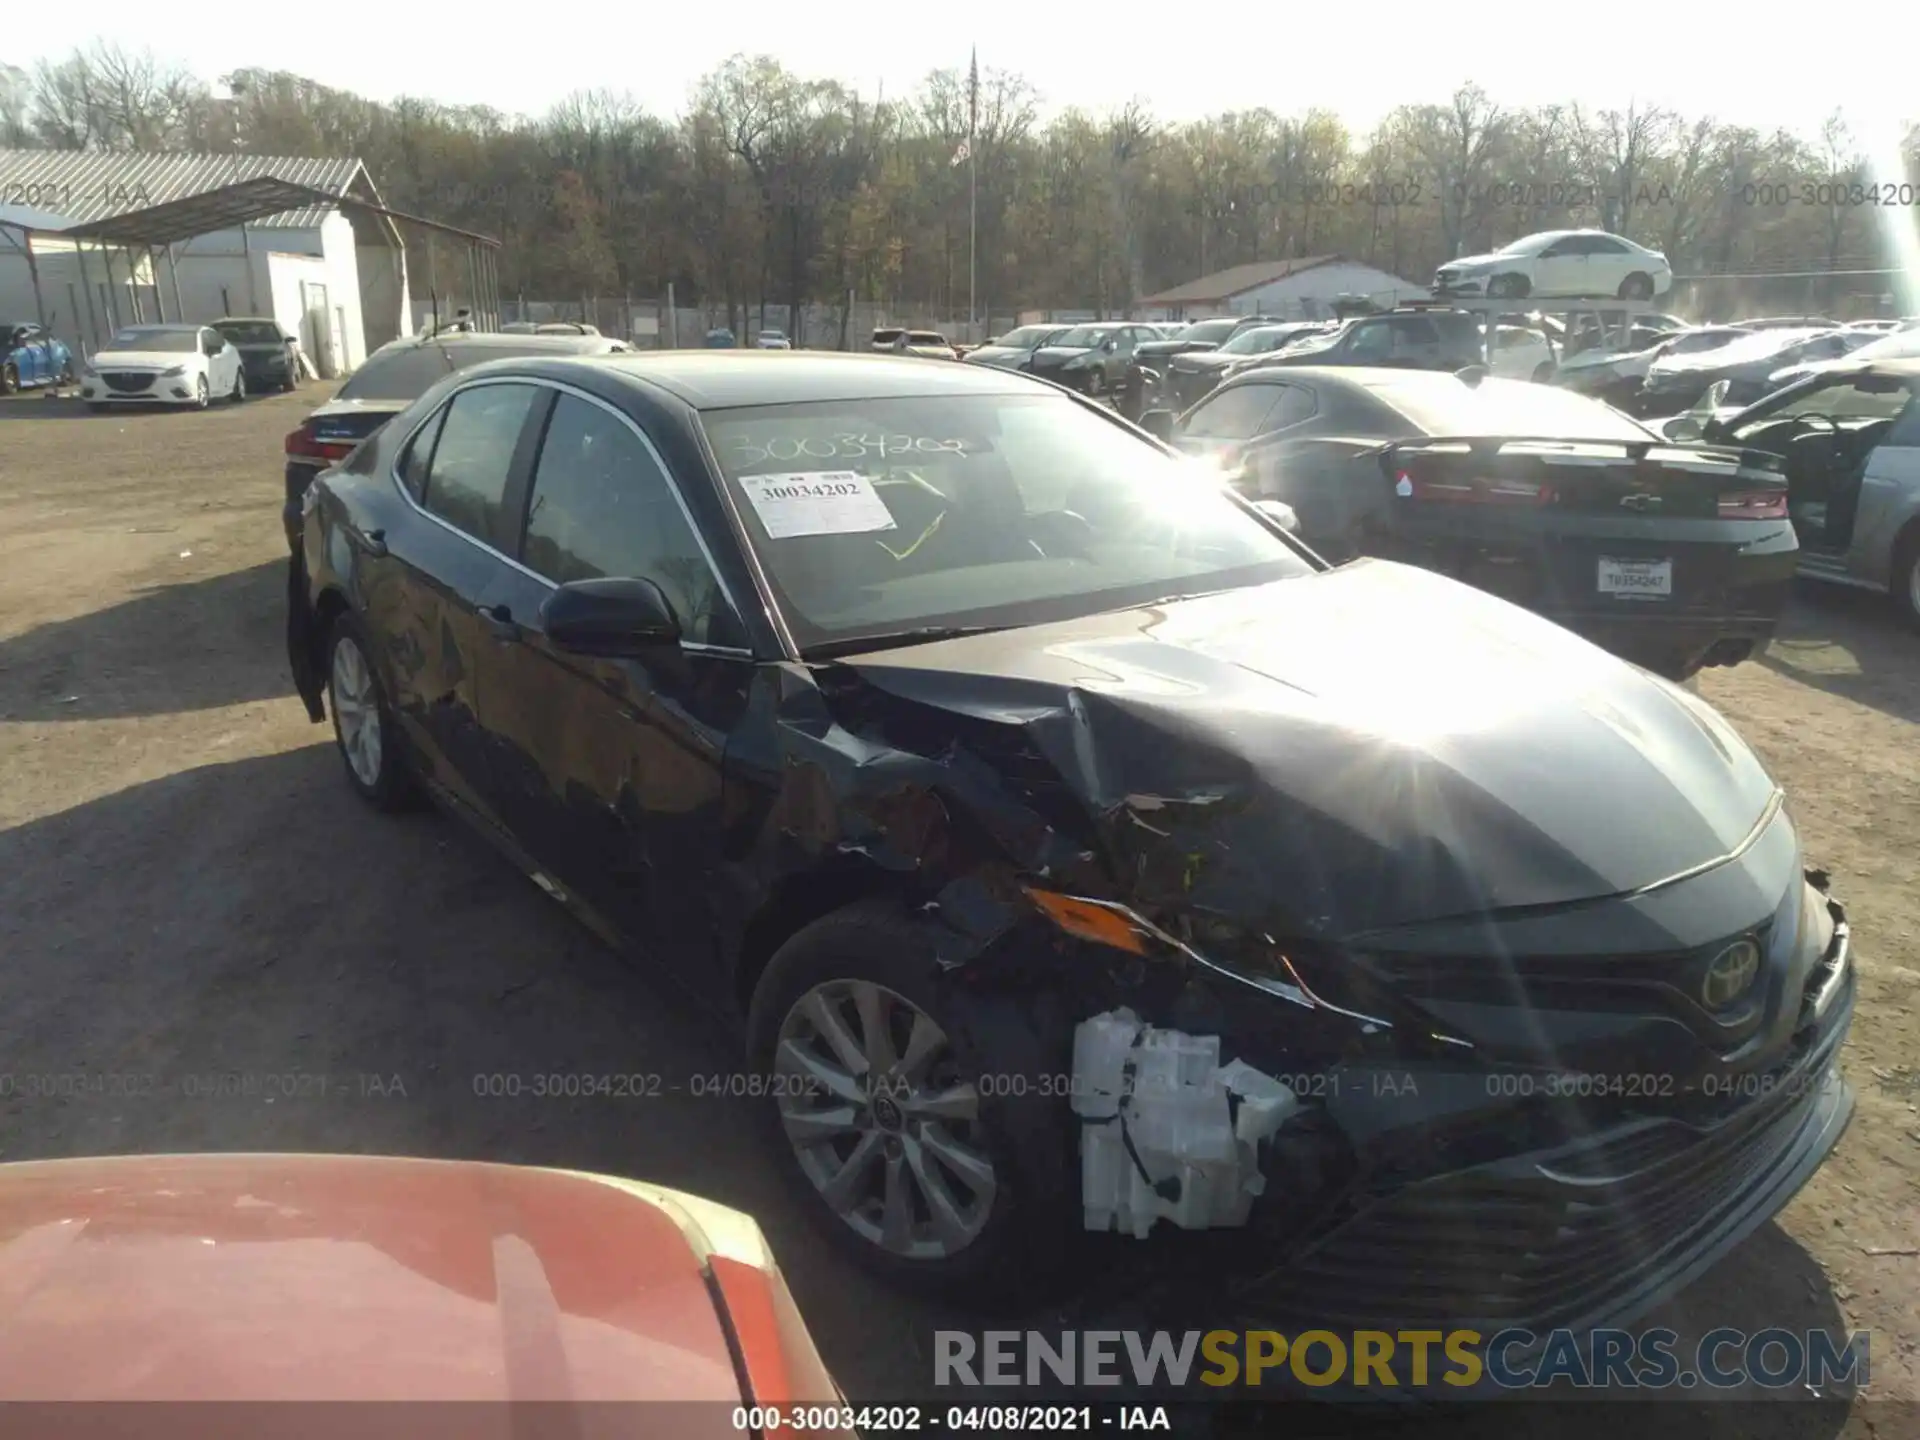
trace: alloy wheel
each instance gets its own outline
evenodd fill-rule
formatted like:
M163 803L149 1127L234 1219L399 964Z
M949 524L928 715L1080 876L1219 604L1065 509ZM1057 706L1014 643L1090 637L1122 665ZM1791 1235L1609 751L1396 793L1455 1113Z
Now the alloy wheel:
M229 398L236 404L243 401L246 393L245 389L244 372L236 370L234 384Z
M209 407L210 401L209 385L206 377L203 375L196 378L196 396L195 401L196 407L203 410Z
M931 1016L900 994L869 981L836 980L817 985L798 999L780 1025L774 1060L779 1116L800 1168L829 1207L858 1235L887 1252L913 1261L950 1258L979 1237L992 1211L998 1181L982 1135L979 1091L960 1071L958 1057L945 1031Z
M378 785L383 763L383 738L378 698L369 664L357 643L349 636L342 636L333 647L330 680L330 698L337 724L340 744L353 775L368 788Z
M1916 550L1909 560L1907 574L1907 596L1910 615L1916 623L1920 623L1920 550Z

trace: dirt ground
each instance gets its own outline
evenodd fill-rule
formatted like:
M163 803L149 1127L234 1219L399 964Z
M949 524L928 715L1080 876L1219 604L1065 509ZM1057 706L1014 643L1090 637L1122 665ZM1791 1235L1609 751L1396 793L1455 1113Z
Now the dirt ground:
M487 1098L485 1076L536 1072L710 1074L736 1068L732 1039L618 959L450 821L428 814L388 821L366 812L341 779L329 729L310 725L290 689L282 647L281 438L320 396L305 391L205 413L88 415L76 403L27 395L0 402L0 1074L156 1076L155 1094L37 1098L0 1086L0 1159L200 1149L325 1149L494 1159L628 1173L703 1193L761 1216L842 1387L859 1401L929 1395L934 1327L983 1328L876 1288L807 1241L735 1101ZM1920 637L1896 629L1874 597L1809 591L1764 659L1699 681L1785 784L1812 863L1828 868L1855 925L1862 994L1847 1058L1860 1108L1841 1149L1789 1208L1658 1317L1686 1333L1723 1325L1871 1329L1872 1388L1848 1416L1831 1405L1770 1405L1724 1433L1814 1437L1912 1434L1920 1380ZM324 1097L186 1095L198 1076L328 1076Z

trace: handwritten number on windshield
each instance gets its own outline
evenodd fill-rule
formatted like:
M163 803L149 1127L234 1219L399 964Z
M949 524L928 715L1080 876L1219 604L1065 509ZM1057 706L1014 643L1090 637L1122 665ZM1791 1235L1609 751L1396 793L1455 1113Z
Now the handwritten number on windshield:
M822 437L770 437L762 444L753 444L744 437L736 438L731 448L737 465L745 466L771 461L787 463L802 459L827 460L882 459L895 456L952 454L963 458L967 455L966 440L913 436L905 434L861 434L843 433L829 439Z

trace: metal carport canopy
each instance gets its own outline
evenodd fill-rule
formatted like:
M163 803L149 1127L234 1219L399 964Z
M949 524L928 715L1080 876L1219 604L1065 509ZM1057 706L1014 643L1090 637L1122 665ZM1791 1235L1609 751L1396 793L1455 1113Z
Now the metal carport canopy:
M455 236L471 244L494 249L502 248L501 240L353 198L270 177L258 177L170 202L84 224L46 232L71 240L87 240L133 248L163 246L297 209L319 205L336 208L349 215L358 212Z

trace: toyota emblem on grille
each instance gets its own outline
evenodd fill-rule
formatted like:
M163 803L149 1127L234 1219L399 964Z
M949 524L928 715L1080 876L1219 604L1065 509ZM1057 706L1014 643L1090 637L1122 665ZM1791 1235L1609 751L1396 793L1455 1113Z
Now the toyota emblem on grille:
M1633 493L1620 498L1621 507L1639 511L1644 511L1659 508L1663 502L1660 496L1646 493Z
M1700 988L1701 1000L1707 1009L1716 1011L1728 1007L1746 994L1758 974L1761 958L1759 947L1751 939L1743 939L1728 946L1716 956L1708 966Z

